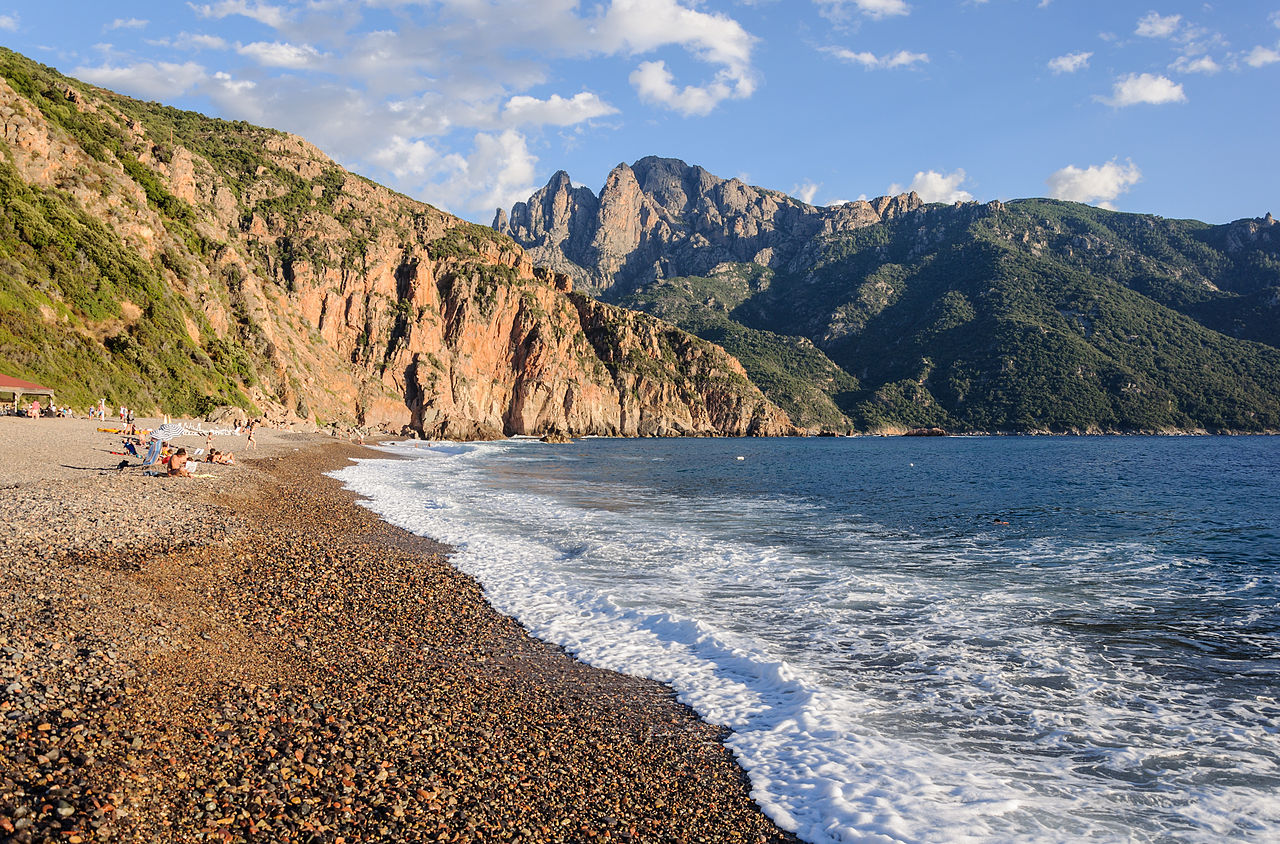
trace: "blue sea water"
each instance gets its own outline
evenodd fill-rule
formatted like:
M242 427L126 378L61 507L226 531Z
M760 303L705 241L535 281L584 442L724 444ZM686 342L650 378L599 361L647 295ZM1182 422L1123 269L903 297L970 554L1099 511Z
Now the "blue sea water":
M531 441L387 448L404 460L365 460L337 474L392 523L459 546L455 564L480 580L494 606L588 662L669 682L705 719L733 728L729 744L752 779L753 796L778 823L811 842L1110 841L1280 841L1280 438L991 438L585 440L559 447Z

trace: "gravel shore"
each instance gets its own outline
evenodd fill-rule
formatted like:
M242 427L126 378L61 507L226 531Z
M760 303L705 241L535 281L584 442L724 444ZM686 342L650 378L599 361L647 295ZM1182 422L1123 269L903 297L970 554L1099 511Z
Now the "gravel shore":
M87 421L0 419L6 455L0 478L0 841L567 841L790 841L751 802L747 780L720 742L722 729L702 722L657 683L584 666L489 608L474 581L447 565L446 549L381 522L323 474L368 451L323 437L261 430L252 455L233 437L214 444L253 458L231 467L199 465L212 478L152 478L132 467L116 470L119 439Z

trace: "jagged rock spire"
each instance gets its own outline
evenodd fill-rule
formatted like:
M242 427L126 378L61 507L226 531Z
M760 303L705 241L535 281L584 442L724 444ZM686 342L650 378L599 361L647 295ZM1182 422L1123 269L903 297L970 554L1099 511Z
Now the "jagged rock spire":
M912 212L923 204L915 192L826 208L815 207L780 192L749 186L736 179L726 180L677 159L650 156L629 165L621 163L610 171L598 196L585 187L573 187L567 173L559 171L526 202L513 206L506 232L529 250L533 259L573 276L579 284L599 294L617 287L625 291L661 275L702 274L721 262L754 262L777 267L792 259L816 233L856 229ZM493 225L503 232L501 217Z

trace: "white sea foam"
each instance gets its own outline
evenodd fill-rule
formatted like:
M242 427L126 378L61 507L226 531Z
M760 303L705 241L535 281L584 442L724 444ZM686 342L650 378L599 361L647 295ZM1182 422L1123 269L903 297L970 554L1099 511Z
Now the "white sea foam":
M415 461L364 460L336 474L376 512L393 523L458 547L453 563L479 580L494 607L591 664L666 681L706 720L733 728L728 743L751 778L753 796L775 821L810 842L915 842L1129 840L1207 841L1279 835L1280 710L1270 697L1217 708L1210 690L1171 683L1149 664L1083 646L1070 627L1119 612L1141 615L1150 596L1126 594L1116 583L1131 575L1105 567L1116 547L1034 541L1020 550L1026 565L995 586L978 572L1008 550L982 533L942 543L852 519L817 520L806 503L702 496L698 505L644 488L600 487L581 477L548 495L502 479L537 444L503 444L394 449ZM825 555L774 542L760 525L807 520L838 553ZM1137 545L1123 550L1135 570L1162 572L1176 563ZM1062 614L1061 628L1041 624L1045 612Z

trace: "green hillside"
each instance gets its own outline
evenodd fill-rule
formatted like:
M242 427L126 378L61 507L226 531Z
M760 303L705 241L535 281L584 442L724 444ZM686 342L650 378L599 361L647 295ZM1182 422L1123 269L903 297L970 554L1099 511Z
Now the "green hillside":
M108 395L116 402L143 409L164 408L179 414L199 414L218 404L251 405L241 387L253 382L252 371L241 346L218 339L201 313L164 283L163 264L177 255L160 255L155 263L145 261L64 196L25 185L8 162L0 161L0 330L0 370L11 375L32 378L56 390L59 401L85 407ZM190 324L203 342L193 339Z
M89 88L10 51L0 49L0 76L54 125L66 132L95 163L80 166L73 177L49 189L30 185L18 174L9 158L0 161L0 361L4 373L35 379L55 389L60 400L84 407L107 395L117 403L148 410L162 408L177 414L198 414L219 403L252 407L243 389L254 382L254 369L242 344L219 339L202 313L173 289L168 277L190 275L193 261L218 246L195 233L193 209L172 195L130 147L124 114L82 112L67 94ZM172 235L152 260L145 260L98 219L87 213L73 195L78 190L112 191L111 178L128 178L142 190L146 203L163 217ZM128 99L112 97L114 103L129 103Z
M751 265L722 266L712 278L680 278L652 283L625 299L630 305L664 315L686 329L726 345L769 396L808 424L839 425L830 408L838 408L855 428L869 430L926 425L977 431L1255 431L1280 429L1280 229L1266 221L1242 221L1226 227L1115 212L1052 200L1024 200L1001 205L930 206L892 221L819 237L804 254L810 258L773 273ZM833 377L830 362L844 373Z
M727 350L741 361L754 383L801 425L843 430L850 424L837 403L850 398L858 390L858 381L834 363L808 339L750 327L730 317L730 312L768 286L772 273L754 264L728 265L712 278L686 277L664 280L617 300L624 307L647 311Z

